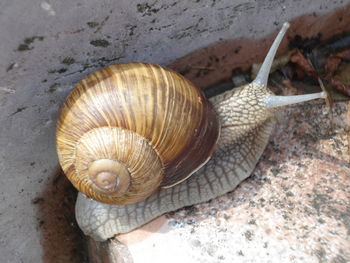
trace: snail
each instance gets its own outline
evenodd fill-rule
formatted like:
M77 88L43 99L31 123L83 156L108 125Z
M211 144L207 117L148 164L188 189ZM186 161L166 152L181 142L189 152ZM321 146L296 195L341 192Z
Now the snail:
M79 191L76 206L76 216L78 224L85 234L99 241L105 240L118 234L128 232L167 212L186 206L206 201L233 190L237 185L251 174L266 146L275 124L275 111L277 107L325 97L325 92L293 96L276 96L267 87L267 81L272 62L278 47L290 23L284 23L268 53L255 80L250 84L231 90L207 100L200 90L179 74L155 64L145 63L127 63L108 66L88 76L77 84L68 96L62 107L57 124L56 143L59 160L64 172L72 183Z

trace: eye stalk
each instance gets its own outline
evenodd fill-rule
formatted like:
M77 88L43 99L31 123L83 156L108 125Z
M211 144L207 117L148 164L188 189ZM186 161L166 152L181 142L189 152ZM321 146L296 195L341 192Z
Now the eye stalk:
M268 78L273 61L278 48L286 32L290 25L288 22L285 22L282 27L275 39L256 77L252 84L262 87L267 87ZM317 93L303 95L289 96L277 96L272 94L268 94L265 98L264 102L266 107L270 108L274 108L307 101L322 98L326 99L327 95L325 91Z
M252 83L253 84L261 86L267 86L268 78L273 61L278 48L284 36L290 25L288 22L285 22L282 27L269 50L268 54L267 54L261 67L255 79Z

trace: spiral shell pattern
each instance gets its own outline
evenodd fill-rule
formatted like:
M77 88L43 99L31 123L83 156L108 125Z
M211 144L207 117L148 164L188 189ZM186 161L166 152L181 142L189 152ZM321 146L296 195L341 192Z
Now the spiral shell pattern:
M56 141L59 160L64 172L78 190L98 201L111 204L130 204L145 199L160 187L169 187L185 179L207 162L213 151L218 139L220 127L214 111L199 89L177 73L154 64L140 63L124 63L126 64L111 65L91 74L84 79L71 91L64 104L57 124Z

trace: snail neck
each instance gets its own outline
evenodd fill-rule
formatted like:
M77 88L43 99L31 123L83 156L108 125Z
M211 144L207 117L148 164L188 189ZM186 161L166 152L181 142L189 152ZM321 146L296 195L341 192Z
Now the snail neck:
M215 97L211 98L211 102L220 120L222 129L230 129L231 131L229 140L233 141L248 131L257 127L263 123L268 119L274 117L274 109L270 107L266 107L266 98L273 95L265 86L253 83L228 91Z
M234 140L251 129L254 129L269 119L274 117L274 115L276 108L308 101L321 98L326 98L326 93L322 92L302 95L288 96L275 96L266 86L253 82L242 87L231 90L212 98L211 97L211 102L220 119L222 129L226 128L232 130L229 140Z

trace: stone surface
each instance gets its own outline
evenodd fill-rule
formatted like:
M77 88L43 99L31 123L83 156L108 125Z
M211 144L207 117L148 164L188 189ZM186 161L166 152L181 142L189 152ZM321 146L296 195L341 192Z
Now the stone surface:
M116 238L127 245L131 259L135 262L293 262L350 262L350 189L350 163L348 133L350 126L350 120L348 102L337 103L334 109L335 128L332 132L324 104L320 102L312 102L301 105L286 108L279 113L279 123L270 143L251 177L245 181L234 191L209 202L182 209L167 216L167 221L161 216L154 225L164 224L155 232L149 225Z
M92 71L108 64L136 60L167 64L197 49L222 40L236 38L259 38L275 30L283 22L302 14L317 12L326 12L345 5L344 1L316 1L310 2L305 0L280 2L274 1L231 1L227 0L215 1L208 0L198 1L173 0L155 1L150 2L129 0L113 1L78 1L33 1L5 0L0 2L0 29L1 33L0 60L0 173L2 181L0 188L0 253L2 262L41 262L44 253L52 253L60 263L58 250L43 251L42 222L38 213L37 198L50 187L57 187L52 182L58 164L54 144L54 129L59 108L64 98L76 82ZM58 244L64 244L64 239L57 239ZM55 216L53 208L50 213Z

